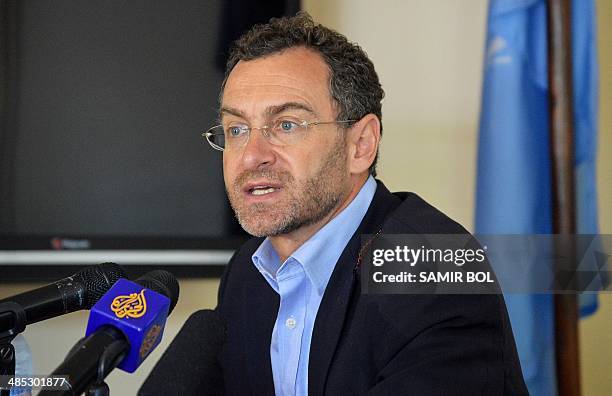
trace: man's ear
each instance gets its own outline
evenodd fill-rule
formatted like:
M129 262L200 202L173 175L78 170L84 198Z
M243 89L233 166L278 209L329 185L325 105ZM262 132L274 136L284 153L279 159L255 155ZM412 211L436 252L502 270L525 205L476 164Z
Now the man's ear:
M348 131L349 165L349 171L353 174L359 174L367 171L375 160L381 136L381 126L380 121L376 115L370 113L363 117L351 127Z

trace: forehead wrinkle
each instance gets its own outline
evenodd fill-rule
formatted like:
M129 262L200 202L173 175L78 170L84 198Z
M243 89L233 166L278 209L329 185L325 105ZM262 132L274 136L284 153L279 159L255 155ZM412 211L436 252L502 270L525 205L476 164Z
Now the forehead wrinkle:
M307 87L302 87L290 86L282 84L267 84L262 86L261 84L244 84L238 87L234 87L226 88L224 95L224 99L231 98L234 100L248 99L254 96L258 96L267 94L270 95L284 96L286 101L303 102L311 103L313 98L309 98L309 91Z
M315 84L310 84L307 86L301 86L297 84L293 85L286 83L279 83L278 79L274 82L264 84L260 82L254 82L252 81L259 77L251 77L253 78L244 79L244 82L238 81L234 84L239 85L239 87L227 86L224 91L224 97L234 95L240 97L249 96L254 92L260 91L265 89L274 92L278 90L277 92L289 95L293 95L308 102L305 94L314 91ZM330 95L329 86L327 85L323 85L321 94ZM304 84L302 79L292 79L300 84Z
M242 73L234 76L230 75L231 83L238 84L242 84L246 86L254 85L257 86L264 85L274 87L286 87L287 83L298 86L303 85L305 76L299 76L289 72L285 72L271 71L265 74L260 71L244 70L240 70ZM316 73L312 73L307 77L312 80L309 84L309 88L314 84L320 83L323 86L328 86L329 76L325 75L320 76L316 76Z

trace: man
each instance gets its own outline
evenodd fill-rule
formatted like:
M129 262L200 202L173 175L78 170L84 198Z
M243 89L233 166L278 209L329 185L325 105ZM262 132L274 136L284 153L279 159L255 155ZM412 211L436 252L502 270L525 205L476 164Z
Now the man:
M220 358L227 394L281 395L408 394L422 395L527 394L502 296L498 295L378 295L361 293L359 268L361 235L378 233L445 234L467 233L463 228L413 194L389 192L381 182L374 179L381 132L381 101L384 94L373 66L364 51L341 35L313 22L307 14L274 20L255 27L236 42L231 52L220 99L220 125L205 133L212 146L223 151L224 178L230 202L242 227L254 237L233 255L220 286L218 311L227 323L227 340Z

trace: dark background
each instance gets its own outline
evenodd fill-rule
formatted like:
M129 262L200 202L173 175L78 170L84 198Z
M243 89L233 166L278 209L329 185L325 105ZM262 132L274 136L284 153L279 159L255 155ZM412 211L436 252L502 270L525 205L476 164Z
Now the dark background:
M0 250L50 250L53 237L86 240L90 249L234 249L245 237L234 219L226 199L222 176L222 154L211 149L200 133L215 124L218 94L229 43L254 23L297 11L298 1L259 2L208 0L154 1L0 0L0 84Z

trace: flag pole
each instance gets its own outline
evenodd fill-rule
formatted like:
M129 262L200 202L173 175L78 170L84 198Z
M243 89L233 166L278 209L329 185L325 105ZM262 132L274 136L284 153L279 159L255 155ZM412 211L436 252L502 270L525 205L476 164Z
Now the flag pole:
M549 102L550 135L552 170L552 187L553 233L564 235L576 234L574 167L574 146L571 38L571 0L547 0L548 40L548 75L550 91ZM560 396L580 396L580 374L578 340L578 310L577 297L575 293L554 294L555 327L555 346L558 392ZM575 250L570 242L570 246L562 246L563 252L557 256L569 257L572 268L556 268L556 274L561 274L561 270L575 269ZM571 290L576 288L566 284L566 290Z

